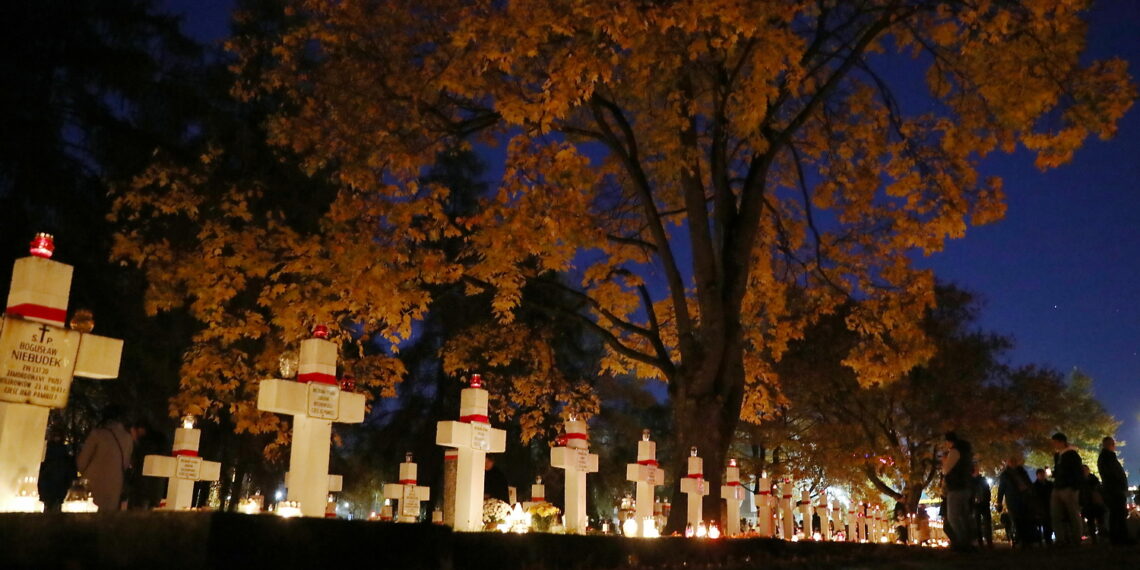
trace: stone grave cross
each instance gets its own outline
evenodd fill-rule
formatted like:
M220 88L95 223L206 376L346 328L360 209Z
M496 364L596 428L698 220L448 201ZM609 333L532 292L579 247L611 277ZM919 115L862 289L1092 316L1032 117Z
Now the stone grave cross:
M740 506L745 496L745 491L739 480L739 469L735 459L730 459L725 474L725 483L721 488L721 498L726 501L726 532L729 537L740 535Z
M762 472L758 482L755 500L757 508L757 532L761 538L770 538L774 536L773 513L773 508L775 500L772 494L771 480L768 476L766 472Z
M324 517L330 488L329 464L332 423L360 423L364 421L365 401L363 394L341 390L336 378L337 346L327 339L329 333L325 326L319 324L314 330L314 338L302 340L296 381L281 379L268 379L260 382L257 409L293 416L292 444L290 451L290 467L286 479L288 501L299 503L302 514L308 517ZM287 366L282 365L282 376L289 376Z
M386 498L398 500L398 513L395 518L397 522L417 522L420 515L420 502L430 500L430 487L417 485L417 464L413 462L412 452L408 452L405 456L405 462L400 464L398 483L384 484L384 494Z
M584 534L587 527L586 498L586 474L598 472L598 455L589 453L586 422L572 418L565 423L564 445L551 447L551 466L565 470L564 502L565 506L564 527L568 533Z
M456 473L454 519L454 530L473 532L482 529L483 500L485 476L485 460L487 453L500 453L505 451L505 431L490 427L488 412L488 392L482 388L480 375L473 374L468 388L462 390L460 396L460 421L441 421L437 423L436 444L456 450Z
M45 439L50 409L66 407L73 376L107 380L118 376L123 341L91 334L94 324L89 311L77 310L68 328L64 328L71 286L73 267L50 259L55 249L52 235L41 233L35 236L30 249L31 256L15 260L5 313L0 319L0 512L14 508L21 482L38 477L40 463L44 455Z
M665 473L659 466L656 456L656 443L650 439L650 430L644 429L642 436L642 440L638 442L638 450L637 463L627 464L627 480L635 482L636 519L638 523L638 536L644 536L645 525L650 523L654 514L654 488L663 484Z
M782 515L782 523L783 539L788 541L792 540L795 534L793 496L794 487L790 479L786 479L781 486L781 502L780 506Z
M708 484L703 475L703 459L698 456L696 447L692 447L687 463L687 475L681 479L680 486L681 492L687 494L687 517L688 523L695 531L702 521L703 497L709 494Z
M158 509L165 510L185 510L191 508L195 481L218 481L220 474L220 463L203 460L198 454L200 438L200 430L194 428L193 416L185 416L181 427L175 430L172 456L145 455L142 473L144 476L168 478L166 497Z

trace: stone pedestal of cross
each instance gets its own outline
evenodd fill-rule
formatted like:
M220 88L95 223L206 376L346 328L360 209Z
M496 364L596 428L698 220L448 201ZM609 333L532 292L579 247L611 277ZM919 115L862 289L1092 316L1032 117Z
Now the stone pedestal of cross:
M635 516L638 523L638 536L645 536L646 525L652 524L654 515L654 507L655 487L663 484L665 474L656 460L656 444L650 438L650 430L644 429L642 436L642 440L638 442L637 463L627 464L627 480L635 482Z
M502 453L505 449L505 430L490 428L488 413L488 392L481 388L481 376L473 374L469 387L461 391L459 421L442 421L437 423L436 444L456 449L456 477L454 519L453 529L460 531L476 532L482 529L483 496L485 476L485 459L487 453Z
M783 539L791 541L795 535L793 493L794 488L790 479L784 481L780 488L780 507L782 518L782 527Z
M420 514L420 502L430 500L430 488L425 486L417 486L417 464L413 462L412 454L408 452L405 457L405 462L401 463L399 471L399 481L395 484L384 484L384 491L385 498L398 500L398 509L396 517L396 522L406 522L411 523L418 522Z
M696 447L691 447L690 454L687 464L687 474L680 482L681 492L687 494L687 521L695 531L703 520L703 498L709 494L708 484L703 475L703 459L698 456Z
M192 508L194 486L197 481L218 481L220 474L220 463L203 460L198 454L200 435L200 430L193 428L193 417L188 416L183 421L183 425L175 430L172 456L145 455L142 472L144 476L168 478L167 494L159 509L164 510L186 510Z
M757 524L756 529L760 537L767 538L773 537L775 528L774 521L774 514L775 498L772 493L771 479L763 472L757 482L757 492L755 498L757 509Z
M31 256L15 260L5 313L0 319L0 511L18 509L21 484L37 479L45 447L45 439L50 409L66 407L73 376L107 380L118 376L122 347L121 340L89 334L94 325L89 311L76 311L70 329L64 328L73 270L72 266L50 260L55 246L50 235L38 234L32 243Z
M740 506L745 496L745 491L739 480L739 468L736 463L735 459L730 459L725 475L725 483L721 488L721 498L726 501L726 534L730 537L740 535Z
M829 512L828 500L826 494L821 494L817 501L815 512L820 522L820 540L825 541L830 541L830 535Z
M565 470L564 503L564 526L567 533L584 534L588 524L586 509L586 474L598 472L598 455L589 453L588 446L588 432L586 422L572 418L565 423L565 444L551 448L551 466Z
M299 503L302 514L308 517L324 517L330 488L329 463L332 422L359 423L364 421L365 401L364 395L341 390L336 379L337 348L335 344L327 340L328 330L319 324L314 331L314 338L302 340L296 380L272 379L260 381L257 409L293 416L292 444L290 451L290 470L286 479L287 501Z

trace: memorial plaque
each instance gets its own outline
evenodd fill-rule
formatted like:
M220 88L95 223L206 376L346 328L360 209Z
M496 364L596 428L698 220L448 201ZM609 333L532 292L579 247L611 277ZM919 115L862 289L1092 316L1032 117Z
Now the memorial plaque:
M406 484L402 486L403 488L400 503L400 512L402 517L418 518L420 514L420 501L417 495L417 486L413 484L411 485Z
M313 382L308 383L308 416L315 418L329 420L336 420L339 416L339 387L335 385Z
M175 474L176 478L196 481L200 479L202 460L200 457L192 456L178 456Z
M0 400L56 408L65 407L74 373L75 361L81 337L79 332L12 317L3 318L2 329L0 333Z
M486 424L475 422L468 424L471 426L472 442L471 447L476 450L490 451L490 426Z

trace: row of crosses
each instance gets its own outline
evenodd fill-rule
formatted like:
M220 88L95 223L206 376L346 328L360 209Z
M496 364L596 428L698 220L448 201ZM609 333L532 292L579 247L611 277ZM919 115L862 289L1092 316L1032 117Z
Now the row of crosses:
M93 323L89 313L80 310L65 329L73 267L51 260L55 243L49 234L36 234L29 256L15 261L6 309L0 320L0 511L5 509L17 495L20 481L39 472L50 409L65 407L73 376L102 379L117 377L123 341L91 334ZM360 423L364 421L365 396L342 389L336 375L337 345L328 340L328 328L318 325L310 338L301 342L296 378L261 380L258 397L259 410L293 416L290 468L285 478L289 501L298 504L303 516L325 517L329 493L341 490L341 476L329 474L332 423ZM485 455L505 451L505 430L491 428L488 412L488 395L477 373L460 395L459 421L441 421L437 426L436 443L447 448L457 465L453 526L457 531L481 530ZM173 510L190 509L196 481L218 481L221 464L198 457L200 433L189 416L176 431L171 456L149 455L144 458L143 475L168 478L167 496L159 508ZM598 455L590 453L587 423L572 417L565 424L565 432L551 450L551 466L565 470L565 529L573 534L586 531L586 474L598 472ZM656 446L646 429L638 446L637 462L627 465L627 479L635 483L638 535L643 535L652 516L654 488L663 484L665 476L656 459ZM398 522L418 521L421 502L430 498L430 489L417 485L416 466L409 453L400 467L399 483L385 485L384 494L399 502ZM688 496L688 520L694 527L702 521L702 499L709 494L701 459L693 447L680 489ZM727 502L727 534L739 534L739 509L745 495L734 459L728 466L720 497ZM761 536L772 536L776 497L765 475L756 496ZM791 485L782 488L784 536L792 534ZM799 504L804 520L811 521L812 506L806 490ZM825 495L814 510L825 527L829 516ZM532 488L532 503L545 501L541 479ZM840 510L836 503L833 518L838 521Z

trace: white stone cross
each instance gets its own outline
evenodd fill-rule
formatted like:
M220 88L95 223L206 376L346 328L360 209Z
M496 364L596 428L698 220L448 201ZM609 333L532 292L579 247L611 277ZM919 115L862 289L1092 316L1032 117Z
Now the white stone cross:
M736 463L735 459L730 459L725 475L725 483L721 488L721 498L726 501L726 532L729 537L740 535L740 506L745 496L745 489L740 485L739 476L739 468Z
M797 504L801 514L803 537L805 539L811 539L813 530L812 523L812 507L809 490L801 490L801 497Z
M829 522L829 510L827 497L825 493L822 493L818 499L815 511L816 516L819 518L820 524L820 541L830 541L829 532L830 527Z
M702 522L703 504L703 497L709 494L708 484L703 475L703 459L698 456L696 447L692 447L687 462L687 475L681 479L680 486L681 492L687 494L687 517L688 523L695 531Z
M638 522L638 536L644 536L645 526L654 515L654 505L655 487L663 484L665 473L659 466L656 456L656 444L650 438L650 430L644 429L642 436L642 440L638 442L638 448L637 463L627 464L627 480L635 482L635 502L636 506L635 515Z
M788 541L792 540L795 534L793 496L793 491L794 487L791 480L789 479L784 481L781 487L781 501L780 505L782 516L782 529L783 539Z
M598 472L598 455L589 453L586 422L572 418L565 423L565 445L551 447L551 466L565 470L564 501L565 505L564 524L567 533L584 534L587 527L586 498L586 474Z
M506 443L505 430L490 428L488 413L488 392L481 388L481 375L473 374L468 388L462 389L460 397L460 421L441 421L437 423L436 441L437 445L456 449L456 476L454 530L472 532L481 530L483 526L482 519L486 453L503 453Z
M420 515L420 502L430 500L430 487L417 485L417 464L413 462L412 454L408 452L405 456L405 462L401 463L399 471L399 482L394 484L390 483L384 485L384 497L399 501L396 522L417 522Z
M762 473L758 481L757 490L755 500L757 508L757 532L761 537L770 538L774 536L774 508L776 500L772 493L771 481L766 473Z
M856 502L851 502L848 506L844 522L846 527L846 541L851 542L859 542L859 534L857 529Z
M327 340L328 330L322 324L314 328L314 338L302 340L296 380L273 379L261 380L259 388L258 409L293 416L293 425L289 472L286 479L287 501L299 503L302 514L308 517L324 517L330 487L329 464L332 423L360 423L364 421L365 399L362 394L341 390L336 379L337 345ZM284 376L288 376L287 370L282 370Z
M182 427L175 430L172 456L148 455L144 457L142 473L145 476L168 478L166 497L158 509L163 510L185 510L191 508L195 481L218 481L220 474L221 463L203 460L198 454L200 438L200 430L194 428L193 419L190 415L183 419Z
M845 533L845 530L843 522L843 509L841 504L837 499L832 501L831 521L833 526L832 535L837 538L839 533Z
M55 245L50 235L40 233L32 241L31 256L18 259L14 265L5 313L0 319L0 511L17 509L20 484L28 478L37 479L43 454L50 409L66 407L73 376L106 379L118 377L122 347L122 340L89 334L94 325L89 312L81 310L74 315L71 328L64 328L73 271L72 266L51 260Z

